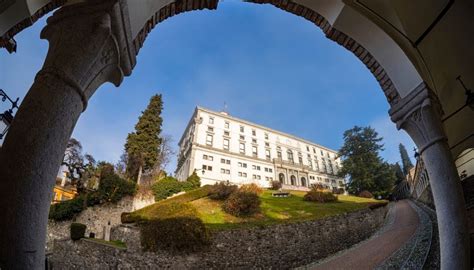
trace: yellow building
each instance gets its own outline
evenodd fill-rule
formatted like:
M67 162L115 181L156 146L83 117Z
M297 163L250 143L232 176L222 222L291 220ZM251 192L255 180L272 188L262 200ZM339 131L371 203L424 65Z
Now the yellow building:
M57 203L62 201L66 201L74 198L78 194L76 188L72 186L67 184L65 185L62 183L64 182L61 178L57 178L56 180L56 184L53 191L53 195L52 204Z

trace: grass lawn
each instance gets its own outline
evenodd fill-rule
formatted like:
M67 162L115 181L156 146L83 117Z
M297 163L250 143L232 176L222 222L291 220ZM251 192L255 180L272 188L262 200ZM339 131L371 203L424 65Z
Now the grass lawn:
M311 220L353 211L367 207L369 203L380 202L376 200L344 195L338 195L339 201L334 203L319 203L303 201L304 192L298 191L291 191L291 196L286 198L272 197L272 191L266 190L261 196L261 206L262 212L254 217L244 218L235 217L224 212L221 208L221 202L212 200L206 197L195 200L189 203L196 207L199 216L208 228L217 230L256 226L263 226L273 224Z
M102 239L94 238L84 238L90 241L96 242L98 243L107 245L119 248L126 248L126 244L123 242L119 240L107 241Z

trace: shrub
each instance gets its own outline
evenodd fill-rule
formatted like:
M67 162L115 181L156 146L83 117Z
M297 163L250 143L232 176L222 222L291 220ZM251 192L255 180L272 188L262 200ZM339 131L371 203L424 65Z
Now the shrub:
M125 180L121 178L116 174L112 174L100 180L99 188L97 192L99 193L98 197L102 200L115 203L124 197L128 195L134 195L136 191L136 184L133 182Z
M72 219L75 215L83 211L85 207L88 207L100 204L104 202L109 202L116 203L125 196L132 195L136 192L136 183L122 179L117 175L113 174L101 180L98 190L87 194L81 195L73 199L54 204L50 207L49 218L50 219L58 221L68 220Z
M172 251L196 251L210 243L209 238L209 234L205 226L198 216L197 210L191 205L187 203L166 202L158 205L152 208L146 209L146 211L142 211L140 226L141 230L141 242L144 250L154 251L161 249Z
M58 221L69 220L73 218L76 214L81 212L84 208L84 198L83 196L79 196L77 197L67 201L65 201L51 205L49 213L49 218Z
M311 184L311 189L320 190L324 190L324 186L322 184L318 183L314 184Z
M273 190L279 190L282 186L281 182L279 181L271 181L270 186L271 184L270 189Z
M261 201L257 194L250 192L240 191L236 191L230 195L228 199L223 202L222 209L226 212L235 216L249 216L259 212L260 210L260 205Z
M201 185L200 178L197 174L195 170L192 175L191 175L187 178L186 183L193 189L199 188Z
M306 201L310 201L323 203L328 202L335 202L338 200L337 196L330 192L331 191L326 191L318 189L314 187L311 190L306 193L303 199Z
M374 203L370 203L368 204L369 208L373 210L387 205L389 203L387 202L372 202Z
M344 189L342 188L335 188L334 190L333 188L333 193L336 194L344 194Z
M84 237L86 230L87 226L81 223L71 223L70 230L70 236L72 240L78 240Z
M256 184L252 183L250 184L246 184L242 185L239 189L239 191L244 192L248 192L253 193L257 195L261 195L259 194L263 193L263 189Z
M371 194L369 191L365 190L363 191L361 191L358 195L359 197L368 198L373 198L372 192Z
M155 201L157 201L165 199L172 195L182 191L182 183L172 177L168 176L164 178L157 182L152 185L152 190L155 197Z
M221 183L217 183L212 186L211 187L209 191L209 198L210 198L214 200L224 200L226 199L239 188L235 185L232 185L228 182L219 182Z

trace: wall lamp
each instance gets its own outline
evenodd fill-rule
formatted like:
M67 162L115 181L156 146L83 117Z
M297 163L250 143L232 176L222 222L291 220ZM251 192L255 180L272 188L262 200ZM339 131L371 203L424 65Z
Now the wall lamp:
M0 97L2 102L6 102L8 100L11 104L11 108L5 111L4 113L0 114L0 121L1 121L5 124L5 128L0 132L0 140L3 139L6 134L7 133L10 126L13 121L14 116L13 115L13 111L14 109L18 109L18 104L19 98L18 98L14 101L3 91L5 90L0 89Z

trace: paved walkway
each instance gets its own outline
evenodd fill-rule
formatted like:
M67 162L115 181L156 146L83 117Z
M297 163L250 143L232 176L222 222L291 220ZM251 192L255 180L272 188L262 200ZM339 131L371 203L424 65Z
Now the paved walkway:
M408 241L415 232L419 224L419 220L416 212L406 200L395 203L393 207L394 221L381 233L339 255L333 257L326 260L320 264L309 268L316 270L352 269L374 269L382 263Z

